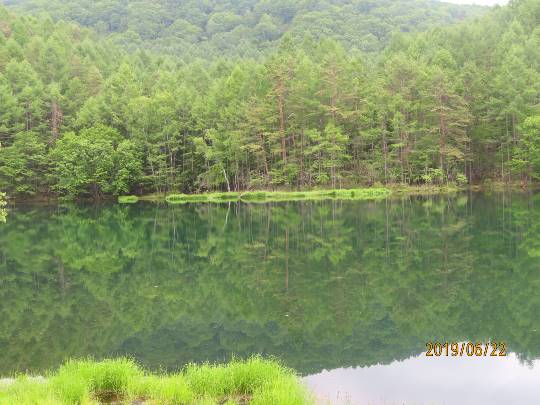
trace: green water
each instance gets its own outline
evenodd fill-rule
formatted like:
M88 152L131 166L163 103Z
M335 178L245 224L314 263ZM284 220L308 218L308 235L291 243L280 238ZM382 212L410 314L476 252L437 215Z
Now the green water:
M377 202L317 202L165 206L155 204L41 207L18 207L10 210L7 224L0 226L0 375L27 370L38 372L55 367L69 357L131 355L149 368L177 369L190 362L225 361L232 355L246 357L255 353L277 356L304 375L317 374L320 370L386 364L423 353L427 341L501 340L507 342L510 350L526 361L540 358L540 195L466 194L455 197L444 196L400 199Z

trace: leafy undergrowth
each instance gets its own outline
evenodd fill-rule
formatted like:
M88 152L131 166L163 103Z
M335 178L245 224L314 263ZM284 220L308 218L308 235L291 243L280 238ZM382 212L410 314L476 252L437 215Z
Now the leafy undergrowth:
M218 202L237 201L260 202L285 201L310 200L340 199L357 200L383 199L390 195L390 190L385 188L367 188L363 189L347 189L325 190L318 190L301 192L261 191L245 192L241 193L237 192L211 193L203 194L174 194L166 197L167 202L173 204L181 204L191 202Z
M0 405L62 405L79 404L83 405L107 403L129 404L133 403L156 404L285 404L310 404L314 401L293 371L284 367L275 361L255 357L247 361L233 361L227 365L190 365L180 373L158 375L145 372L133 361L125 358L98 362L88 360L68 362L56 372L44 378L33 378L26 376L21 376L8 383L0 383Z

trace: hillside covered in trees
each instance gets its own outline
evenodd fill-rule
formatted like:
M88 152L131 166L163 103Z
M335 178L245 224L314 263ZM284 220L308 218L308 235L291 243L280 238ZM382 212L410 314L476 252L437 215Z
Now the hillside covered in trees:
M142 0L136 1L112 0L87 1L83 0L3 0L4 4L12 6L25 12L48 13L54 18L74 22L93 29L103 35L110 35L114 42L130 49L144 48L160 52L173 53L186 59L193 57L211 58L224 55L258 58L275 48L285 33L289 33L294 39L300 40L307 36L317 40L324 37L330 37L338 41L347 49L359 49L363 51L379 51L387 44L393 31L423 31L431 27L456 22L465 18L482 14L487 9L476 6L460 6L432 0L219 0Z
M302 26L292 23L286 31L280 24L277 48L263 58L191 59L119 46L116 34L105 38L78 25L42 16L32 17L0 7L0 189L15 197L52 192L69 198L151 192L222 190L238 190L279 187L299 188L394 183L475 183L487 180L530 181L540 176L540 3L536 0L514 0L506 7L492 9L476 20L432 28L422 33L394 33L386 47L376 54L359 51L380 49L384 39L371 49L354 37L340 38L339 31L349 26L336 17L331 36L297 36L294 32ZM107 32L128 33L123 22L103 28L90 14L76 13L78 2L63 2L68 17ZM214 49L213 40L196 42L202 50ZM294 11L293 23L310 14ZM360 36L362 28L352 24L351 32ZM234 1L223 10L235 13ZM230 46L242 48L239 42L230 39ZM290 2L263 2L268 5L286 4ZM442 5L440 10L452 10L454 6ZM404 7L414 3L394 1ZM425 13L438 11L430 6ZM322 26L313 22L312 30Z

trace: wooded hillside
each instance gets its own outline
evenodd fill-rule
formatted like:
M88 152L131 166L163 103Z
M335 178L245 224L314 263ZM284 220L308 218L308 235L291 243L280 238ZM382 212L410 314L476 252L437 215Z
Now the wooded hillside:
M260 57L275 49L284 34L290 33L293 38L300 40L307 36L316 40L325 37L330 37L341 43L346 49L359 49L363 51L380 51L388 42L394 30L405 32L423 31L431 27L457 22L467 17L483 14L487 8L450 4L432 0L234 0L141 0L137 1L115 0L3 0L4 4L12 5L25 12L39 13L46 12L54 18L74 22L93 29L105 36L109 36L118 44L133 50L138 48L151 49L156 52L173 53L185 59L195 57L212 58L220 56Z
M277 187L295 188L393 183L463 183L496 180L528 182L540 177L540 3L535 0L515 0L507 7L494 9L478 20L432 29L424 33L395 34L386 48L376 56L348 50L333 38L299 40L292 34L283 35L276 50L261 61L243 58L202 60L190 60L138 50L132 53L78 26L41 17L18 16L0 8L0 180L0 189L14 196L50 192L69 197L168 191L238 190Z

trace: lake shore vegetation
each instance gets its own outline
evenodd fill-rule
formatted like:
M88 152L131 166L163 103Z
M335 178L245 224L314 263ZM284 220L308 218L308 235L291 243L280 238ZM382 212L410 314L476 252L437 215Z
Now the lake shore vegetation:
M11 380L0 380L0 405L18 405L40 404L55 405L115 403L138 403L162 405L183 404L268 404L297 405L312 404L313 400L294 372L275 361L255 357L245 361L234 360L225 365L189 365L181 372L173 374L154 374L146 372L132 360L122 358L97 362L89 360L69 361L48 376L35 378L23 375Z
M239 193L230 192L188 195L184 194L174 194L166 196L165 200L169 203L173 204L177 203L196 202L233 202L237 201L252 202L296 201L305 200L325 200L329 199L352 200L369 200L384 199L390 195L390 190L385 188L367 188L365 189L344 189L326 190L300 191L255 191Z
M91 20L78 21L74 11L71 21L60 21L84 2L72 0L67 10L58 2L49 4L50 17L24 15L30 1L16 0L17 10L0 6L0 190L20 199L43 194L70 199L100 199L128 195L162 194L243 193L247 190L291 189L295 190L359 188L395 184L432 187L463 186L494 182L530 184L540 179L540 108L540 40L538 24L539 6L537 0L514 0L508 6L484 9L472 19L449 19L423 28L381 33L379 46L353 46L373 37L356 40L338 34L340 24L330 19L325 33L315 37L297 35L294 26L305 12L289 0L279 2L284 9L260 11L268 16L262 25L278 27L272 45L253 58L248 50L261 48L256 44L231 42L247 52L225 58L209 51L206 59L184 59L174 52L154 52L135 42L111 40L105 25L128 36L130 31L113 24L100 24L99 34L75 22L95 28ZM221 36L234 29L245 10L237 9L226 15L200 15L200 22L180 22L179 31L204 23L215 46L219 41L214 28L223 23ZM140 32L154 32L156 44L166 34L143 19ZM401 15L398 0L386 0L391 18ZM110 15L124 13L119 5ZM84 10L89 19L95 10Z

